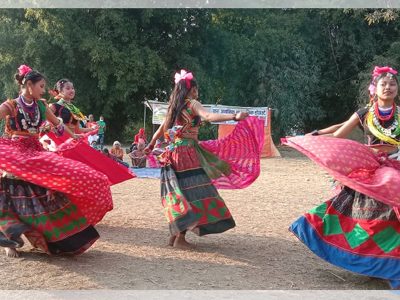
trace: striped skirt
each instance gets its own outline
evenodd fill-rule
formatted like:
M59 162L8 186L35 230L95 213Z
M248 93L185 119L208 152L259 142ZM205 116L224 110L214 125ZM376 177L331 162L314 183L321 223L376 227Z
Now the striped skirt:
M94 228L80 212L76 205L71 202L65 194L58 192L9 176L10 177L2 177L0 183L0 246L15 248L22 247L23 241L20 234L24 234L33 246L40 249L49 254L80 254L86 250L99 238L99 234Z
M162 203L169 226L171 234L175 235L180 232L191 230L200 236L215 233L220 233L235 227L235 223L224 201L211 181L210 174L216 174L215 170L211 173L206 171L210 170L210 164L214 166L222 164L214 155L214 161L210 162L210 158L212 154L202 150L195 140L186 139L172 151L167 154L169 162L161 170L161 193ZM207 163L206 169L201 165ZM227 170L223 170L217 173L221 174Z

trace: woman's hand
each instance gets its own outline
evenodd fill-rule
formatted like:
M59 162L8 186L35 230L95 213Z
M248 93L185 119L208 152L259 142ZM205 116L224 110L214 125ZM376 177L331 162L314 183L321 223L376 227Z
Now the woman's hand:
M235 115L235 120L238 121L243 120L249 116L249 113L247 112L240 112Z
M92 129L88 131L89 135L94 135L98 134L98 128L93 128L95 129Z
M77 141L81 139L82 137L83 136L79 134L75 134L75 132L71 137L75 140Z
M150 154L154 148L154 145L149 144L143 151L146 155Z
M368 146L372 151L376 153L380 152L384 152L388 154L392 154L398 151L398 149L396 146L384 144L376 144L374 145L370 145Z
M320 135L319 130L315 130L311 132L305 134L305 136L316 136Z
M51 131L52 127L53 127L51 123L47 121L39 128L39 129L41 133L45 134Z

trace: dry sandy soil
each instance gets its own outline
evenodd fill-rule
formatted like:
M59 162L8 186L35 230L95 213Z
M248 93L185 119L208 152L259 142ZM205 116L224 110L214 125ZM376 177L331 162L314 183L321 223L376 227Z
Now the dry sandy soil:
M312 162L292 150L280 148L283 158L262 159L262 173L256 182L248 189L233 191L222 189L221 193L237 223L237 227L223 234L203 237L188 234L189 241L198 245L195 251L176 250L167 246L168 230L159 198L159 181L155 179L134 179L113 187L114 208L97 227L102 237L89 251L78 257L52 257L33 251L29 245L24 246L22 257L14 260L0 255L1 289L388 289L384 281L358 275L333 267L313 254L286 229L302 213L330 197L330 177Z

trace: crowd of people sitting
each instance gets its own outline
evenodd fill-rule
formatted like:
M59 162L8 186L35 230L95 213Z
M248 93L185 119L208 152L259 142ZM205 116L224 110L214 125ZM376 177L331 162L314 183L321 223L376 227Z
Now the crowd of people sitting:
M131 162L131 167L136 168L156 168L160 167L157 157L159 155L164 151L163 148L162 142L159 140L156 144L153 150L150 154L146 154L144 151L148 143L144 129L140 128L139 132L135 136L133 141L129 148L126 148L125 151L127 155ZM94 135L90 135L88 138L89 145L93 148L100 151L105 155L118 162L126 167L130 167L129 163L124 161L124 151L120 142L115 140L112 147L110 150L104 146L100 148L99 142L99 138L97 134Z

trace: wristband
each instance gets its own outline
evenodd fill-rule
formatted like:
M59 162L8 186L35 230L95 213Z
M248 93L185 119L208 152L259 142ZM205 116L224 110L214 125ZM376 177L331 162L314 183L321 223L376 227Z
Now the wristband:
M312 131L311 134L313 136L318 136L319 135L318 130L317 128L316 130Z
M62 118L58 117L56 118L59 120L59 124L56 126L59 126L63 124L64 123Z

